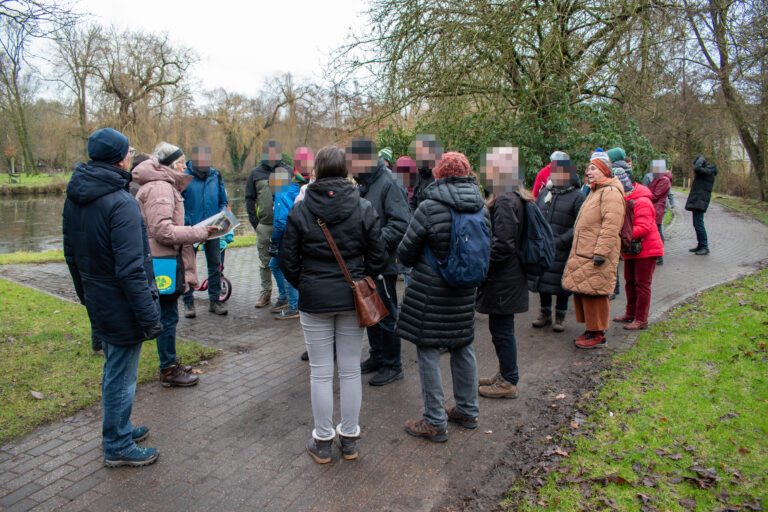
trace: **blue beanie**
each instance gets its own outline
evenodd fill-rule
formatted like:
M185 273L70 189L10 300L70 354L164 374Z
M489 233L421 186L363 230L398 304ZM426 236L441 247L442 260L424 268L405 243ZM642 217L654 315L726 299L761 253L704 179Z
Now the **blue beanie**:
M121 133L111 128L104 128L94 132L89 136L87 146L89 158L92 160L112 164L117 163L124 159L129 150L129 141L127 137Z
M631 181L625 170L619 167L620 168L614 168L614 176L619 179L623 187L626 194L630 193L634 190L634 186Z

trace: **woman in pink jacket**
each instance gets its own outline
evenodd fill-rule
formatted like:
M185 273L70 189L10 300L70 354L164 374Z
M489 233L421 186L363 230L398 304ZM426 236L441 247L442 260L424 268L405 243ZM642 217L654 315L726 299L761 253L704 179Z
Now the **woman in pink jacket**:
M165 142L158 145L153 157L137 165L132 172L132 180L141 186L136 195L146 227L153 259L175 260L177 266L183 264L183 282L177 282L175 288L167 294L163 294L162 283L157 283L160 290L161 321L164 330L156 339L161 372L160 381L164 386L191 386L197 384L198 377L189 373L192 368L180 364L176 356L175 336L178 319L178 298L189 286L194 287L198 284L193 244L205 241L217 228L184 226L184 208L181 193L193 177L184 173L185 159L181 149ZM181 271L175 274L181 278Z

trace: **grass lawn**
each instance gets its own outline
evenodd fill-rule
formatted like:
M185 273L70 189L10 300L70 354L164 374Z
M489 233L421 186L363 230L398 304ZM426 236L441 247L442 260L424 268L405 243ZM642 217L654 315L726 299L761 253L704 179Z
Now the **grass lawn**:
M90 324L84 307L58 299L43 293L0 279L0 405L0 444L32 431L39 424L72 415L75 411L97 403L101 396L100 387L103 357L91 355ZM146 342L143 347L138 378L140 383L157 379L158 358L154 342ZM178 356L186 363L191 364L213 356L219 350L191 342L180 341L176 342ZM33 397L33 391L43 398Z
M69 172L67 173L57 173L55 174L41 173L37 175L28 175L21 173L14 178L18 183L9 183L8 174L0 174L0 186L20 187L25 186L43 186L53 184L67 183L73 173Z
M566 454L557 470L540 479L518 480L510 491L504 505L512 509L531 510L728 510L762 510L761 503L768 503L768 268L740 281L723 285L702 294L696 301L675 309L668 320L652 326L627 353L617 356L596 396L582 399L588 415L582 426L575 423L553 440Z

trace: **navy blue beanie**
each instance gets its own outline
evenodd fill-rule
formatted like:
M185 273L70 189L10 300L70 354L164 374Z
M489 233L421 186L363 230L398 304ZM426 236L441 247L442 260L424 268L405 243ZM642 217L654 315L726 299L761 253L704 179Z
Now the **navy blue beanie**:
M117 163L124 159L129 150L129 141L127 137L121 133L111 128L104 128L94 132L89 136L87 146L89 158L92 160L112 164Z

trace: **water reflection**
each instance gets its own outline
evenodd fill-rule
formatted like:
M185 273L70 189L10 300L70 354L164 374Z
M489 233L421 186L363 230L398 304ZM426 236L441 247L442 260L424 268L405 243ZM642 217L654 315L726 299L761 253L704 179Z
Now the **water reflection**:
M42 196L19 198L0 198L0 253L7 253L19 251L35 252L62 248L62 213L65 197L61 196ZM236 231L237 236L255 234L248 220L244 198L244 187L240 186L233 189L227 188L231 209L241 222Z

